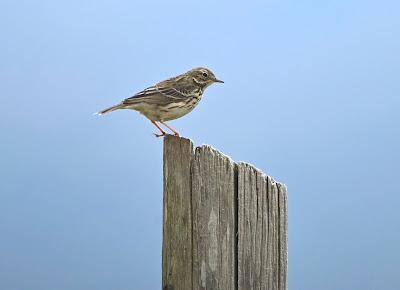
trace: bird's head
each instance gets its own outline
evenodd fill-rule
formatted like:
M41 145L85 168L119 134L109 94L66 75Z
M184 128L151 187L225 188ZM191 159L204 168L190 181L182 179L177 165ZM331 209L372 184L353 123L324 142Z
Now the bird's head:
M210 85L214 83L225 83L221 80L217 79L212 71L206 68L200 67L201 68L196 68L191 70L187 73L192 79L195 83L203 88L205 88Z

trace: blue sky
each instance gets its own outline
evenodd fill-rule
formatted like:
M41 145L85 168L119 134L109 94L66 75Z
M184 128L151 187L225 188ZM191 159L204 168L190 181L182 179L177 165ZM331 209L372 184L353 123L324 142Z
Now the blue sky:
M399 205L400 139L399 135L400 55L400 4L396 1L204 1L2 1L0 5L0 80L2 111L0 115L0 233L0 288L10 290L97 289L160 289L161 277L162 177L162 141L151 136L155 129L147 120L135 112L123 111L100 117L91 114L159 81L197 66L209 66L225 84L212 86L206 92L200 105L189 115L170 124L199 145L207 142L235 159L250 162L287 185L289 190L289 289L386 289L399 289L398 268L400 258Z

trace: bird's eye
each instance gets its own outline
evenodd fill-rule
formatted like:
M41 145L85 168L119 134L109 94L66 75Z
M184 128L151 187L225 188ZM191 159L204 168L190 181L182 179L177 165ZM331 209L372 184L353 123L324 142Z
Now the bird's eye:
M208 74L205 72L204 71L202 75L205 77L208 77Z

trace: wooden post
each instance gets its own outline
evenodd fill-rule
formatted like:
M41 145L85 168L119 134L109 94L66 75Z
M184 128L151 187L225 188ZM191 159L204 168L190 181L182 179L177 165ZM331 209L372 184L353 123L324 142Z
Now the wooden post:
M287 289L287 191L284 185L276 182L251 165L244 163L236 163L226 156L207 145L194 149L191 140L167 135L164 139L164 207L162 267L163 276L162 281L164 290L198 290L202 289L217 290Z
M192 197L191 188L191 165L193 154L193 146L191 141L183 138L175 138L171 136L166 136L164 140L164 193L163 210L163 240L162 263L162 277L163 289L169 290L188 289L192 289L192 212L191 201Z

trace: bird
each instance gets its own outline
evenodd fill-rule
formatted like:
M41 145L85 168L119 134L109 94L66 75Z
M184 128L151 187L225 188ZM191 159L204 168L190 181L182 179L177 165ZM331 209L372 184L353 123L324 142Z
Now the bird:
M179 75L160 82L141 91L131 97L125 99L120 103L100 111L95 114L99 115L103 115L107 113L121 109L129 109L138 111L151 121L151 123L157 127L161 134L153 133L157 137L161 137L167 134L158 123L163 125L173 132L175 136L181 136L176 130L166 123L166 121L177 119L191 112L197 105L201 99L205 89L212 84L217 83L224 83L223 81L216 78L214 74L210 69L203 67L198 67Z

